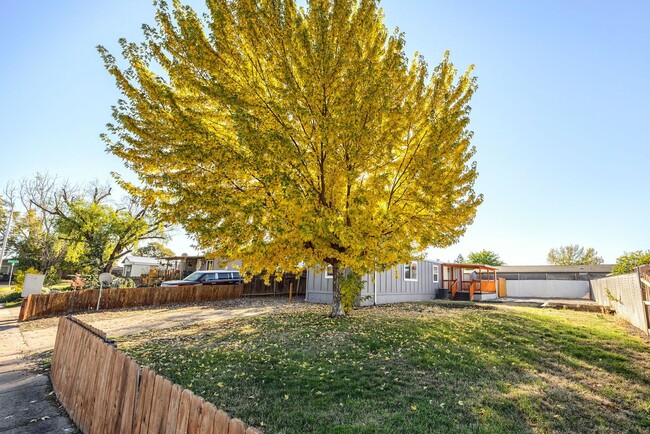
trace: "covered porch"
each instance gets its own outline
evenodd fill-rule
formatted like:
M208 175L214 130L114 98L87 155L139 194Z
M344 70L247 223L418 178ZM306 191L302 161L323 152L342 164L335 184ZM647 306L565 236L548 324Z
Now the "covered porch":
M450 300L473 300L476 295L480 295L479 299L486 299L497 298L497 268L490 266L478 264L443 263L442 266L442 287L449 291Z

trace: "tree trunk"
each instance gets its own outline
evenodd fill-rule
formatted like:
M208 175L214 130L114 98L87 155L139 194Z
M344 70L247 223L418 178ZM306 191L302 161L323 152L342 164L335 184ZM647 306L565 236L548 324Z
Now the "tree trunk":
M343 270L339 266L338 261L332 264L333 277L332 282L333 285L332 290L333 293L332 310L330 317L334 318L341 317L346 315L343 309L342 302L342 297L340 283L340 279L343 274Z

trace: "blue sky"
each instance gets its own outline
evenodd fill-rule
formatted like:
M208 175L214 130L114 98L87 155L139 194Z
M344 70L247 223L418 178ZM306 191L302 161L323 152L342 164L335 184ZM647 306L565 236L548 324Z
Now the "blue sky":
M595 248L610 263L625 251L650 248L650 232L645 228L650 211L649 187L650 73L650 1L467 1L383 0L387 26L405 31L408 53L419 51L433 68L447 48L459 70L475 63L479 89L472 102L472 124L479 174L475 189L486 196L473 224L455 247L430 250L429 257L452 260L458 255L485 248L496 251L509 264L543 264L550 248L573 243ZM94 46L101 44L118 56L118 37L141 41L141 23L153 23L153 7L149 0L113 0L109 2L0 0L0 184L45 171L80 182L108 178L111 170L129 176L119 158L106 154L100 136L110 119L110 108L120 96L111 78L105 71ZM192 251L187 240L178 235L170 245L177 253ZM201 1L190 2L203 8Z

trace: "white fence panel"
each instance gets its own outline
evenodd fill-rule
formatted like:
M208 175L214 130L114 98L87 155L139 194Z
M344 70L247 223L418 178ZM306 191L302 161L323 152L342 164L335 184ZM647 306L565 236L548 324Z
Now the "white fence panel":
M514 297L537 298L553 298L576 299L591 299L589 281L550 280L507 280L507 297Z
M629 322L646 333L649 333L640 283L638 273L629 273L631 274L620 275L597 279L591 281L594 293L595 300L599 305L608 307L616 311L617 315Z

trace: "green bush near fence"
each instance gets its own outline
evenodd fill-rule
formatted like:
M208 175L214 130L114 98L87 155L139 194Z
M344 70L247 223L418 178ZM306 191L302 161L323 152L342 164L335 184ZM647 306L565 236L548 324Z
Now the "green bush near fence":
M21 299L21 293L18 289L18 291L12 291L0 296L0 303L10 303L18 301Z
M448 432L474 433L523 432L647 432L650 428L650 346L646 338L635 334L612 317L594 313L488 306L459 302L407 304L358 310L351 318L327 319L327 307L305 305L300 313L252 317L146 333L121 339L119 346L139 361L212 402L221 409L269 432L300 433L304 432L343 433Z

